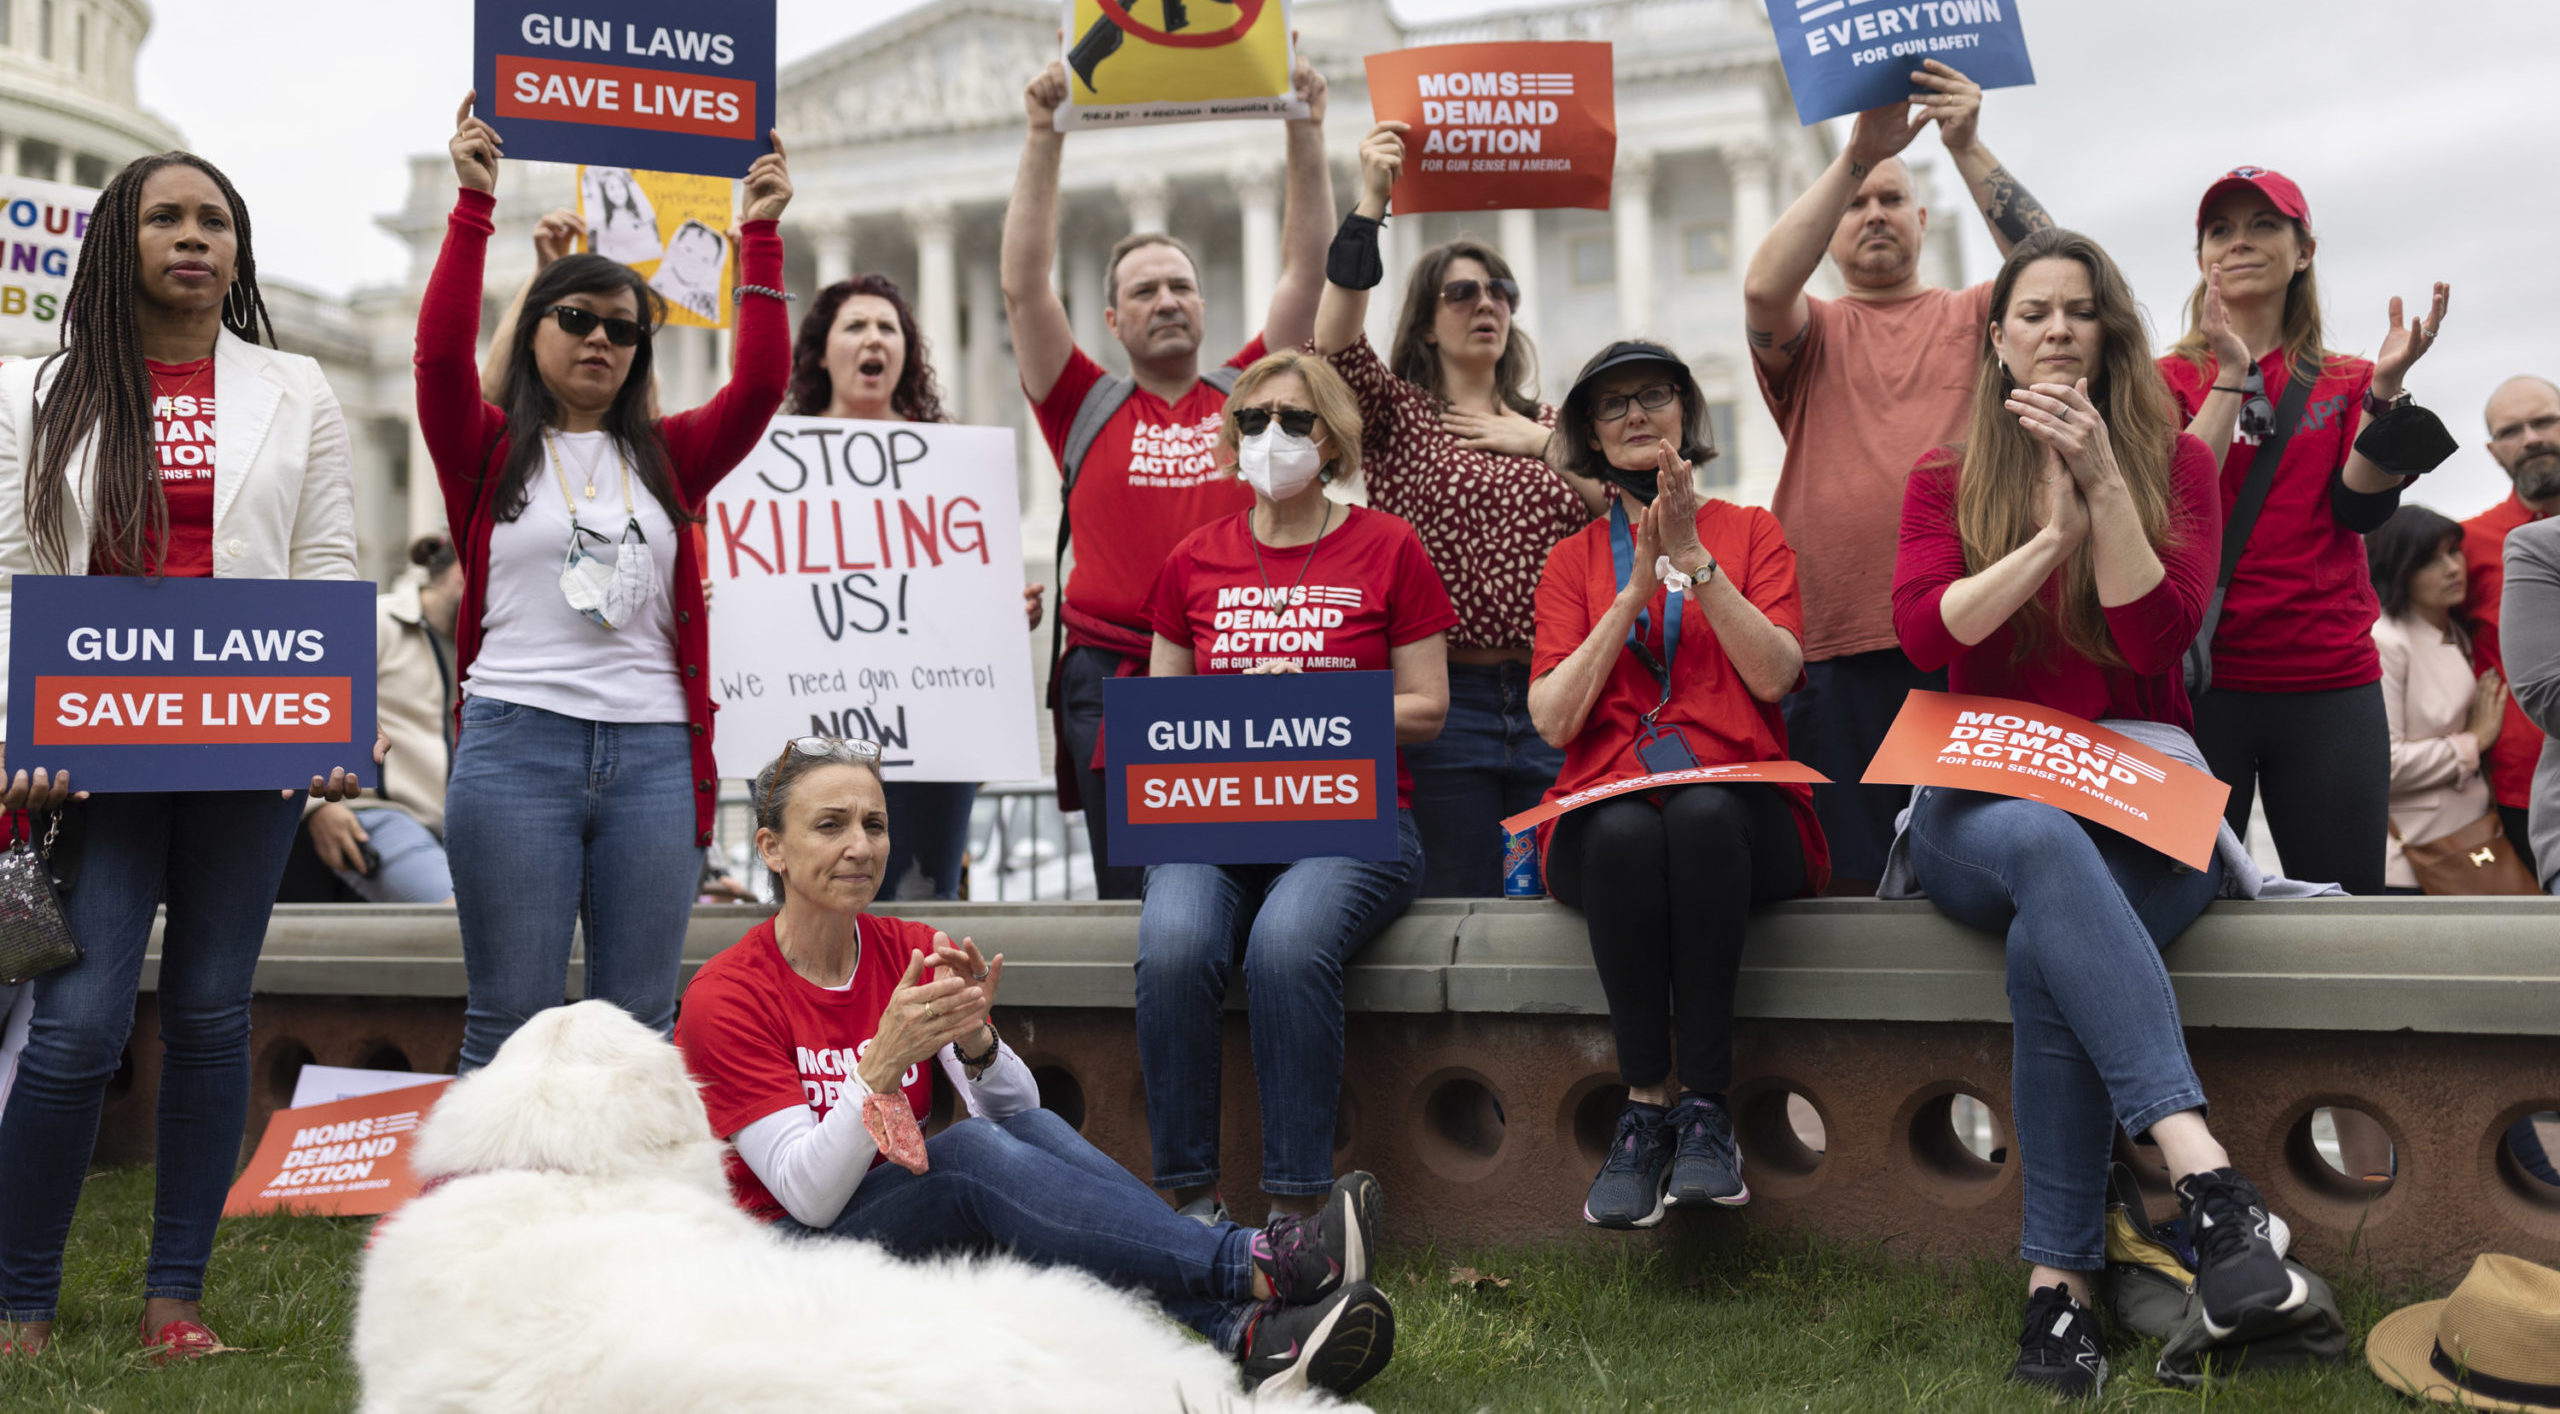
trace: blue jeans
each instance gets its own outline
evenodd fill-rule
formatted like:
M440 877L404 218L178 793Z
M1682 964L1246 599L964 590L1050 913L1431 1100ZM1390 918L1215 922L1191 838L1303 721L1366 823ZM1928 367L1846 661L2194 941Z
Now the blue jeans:
M1343 964L1413 902L1424 861L1411 811L1399 813L1399 860L1381 863L1320 856L1285 865L1166 864L1149 867L1140 922L1136 982L1136 1021L1157 1188L1173 1189L1217 1182L1224 1002L1239 961L1248 987L1249 1030L1263 1121L1262 1188L1272 1195L1321 1195L1333 1182L1332 1147L1344 1059Z
M891 847L885 868L883 900L894 900L896 889L903 883L911 864L919 862L937 900L960 898L971 811L979 788L974 782L897 782L884 785Z
M444 845L431 830L404 812L384 807L357 808L352 812L381 861L372 875L333 869L338 878L369 903L441 904L454 896L452 876Z
M2102 1268L2105 1189L2115 1126L2138 1138L2163 1116L2204 1107L2204 1094L2189 1062L2174 994L2160 951L2198 916L2219 890L2220 864L2197 871L2115 832L2041 803L1944 788L1919 791L1910 825L1912 858L1922 887L1941 912L1960 923L2006 935L2007 994L2013 1022L2013 1105L2017 1152L2024 1169L2024 1260L2070 1272Z
M1229 1222L1210 1227L1176 1213L1131 1174L1100 1152L1051 1110L1033 1109L1003 1120L966 1119L927 1141L928 1171L920 1175L887 1163L870 1170L832 1226L816 1230L782 1217L784 1229L873 1241L902 1258L917 1260L994 1248L1034 1263L1076 1268L1112 1284L1146 1290L1174 1316L1231 1354L1251 1305L1251 1231Z
M276 890L301 814L296 798L254 792L104 794L71 806L86 834L78 877L63 899L70 926L86 951L80 962L34 980L34 1016L0 1128L0 1315L20 1323L53 1320L64 1248L95 1142L103 1101L133 1026L141 970L156 910L165 900L168 911L157 989L162 1060L157 1105L154 1223L144 1296L196 1301L240 1148L249 1097L252 984Z
M664 1036L671 1031L682 945L700 879L689 734L685 724L601 724L482 696L467 698L448 793L447 853L452 867L468 987L461 1069L476 1070L532 1015L564 1001L573 929L583 925L587 996L613 1002Z
M1502 895L1504 834L1499 821L1536 805L1561 771L1563 753L1540 739L1528 715L1528 664L1469 665L1453 663L1448 666L1449 709L1441 734L1432 741L1402 748L1413 779L1411 806L1426 861L1421 890L1424 897L1497 897Z

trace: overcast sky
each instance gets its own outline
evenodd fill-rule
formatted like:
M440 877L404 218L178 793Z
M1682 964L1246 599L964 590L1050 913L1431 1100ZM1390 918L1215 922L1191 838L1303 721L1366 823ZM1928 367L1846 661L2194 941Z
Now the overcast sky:
M2455 287L2443 341L2409 379L2414 393L2441 413L2465 450L2409 497L2464 516L2505 495L2506 480L2482 450L2481 404L2500 377L2525 370L2559 378L2560 182L2552 178L2554 59L2560 57L2560 4L2550 0L2261 0L2242 6L2223 0L2018 0L2041 82L2034 88L1994 92L1983 119L1983 139L2062 222L2099 237L2127 269L2164 341L2176 333L2193 276L2192 211L2209 180L2241 162L2279 168L2303 184L2314 218L2331 346L2369 355L2380 342L2391 294L2421 302L2435 279ZM411 5L329 4L308 0L221 0L220 4L160 5L139 69L141 97L235 179L254 213L263 272L333 293L402 276L406 251L372 221L404 199L406 155L441 150L469 75L471 7L456 0ZM778 0L784 63L912 7L916 0ZM1943 200L1934 231L1960 230L1973 278L1987 278L1996 258L1978 219ZM1404 0L1402 16L1429 21L1484 10L1482 0Z

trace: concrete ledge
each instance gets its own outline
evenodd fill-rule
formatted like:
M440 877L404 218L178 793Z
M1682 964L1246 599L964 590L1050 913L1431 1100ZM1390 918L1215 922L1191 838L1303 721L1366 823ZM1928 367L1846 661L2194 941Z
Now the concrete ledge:
M2217 904L2165 953L2186 1020L2191 1027L2560 1036L2560 899L2392 899ZM1741 1016L1759 1019L2005 1023L2003 952L1996 937L1952 924L1925 902L1814 900L1777 905L1755 918L1737 1005ZM1388 928L1347 969L1346 1002L1353 1013L1606 1016L1581 916L1554 904L1424 899ZM260 994L460 998L465 992L459 933L451 909L391 906L278 906L256 978ZM1137 903L902 904L882 911L931 923L1007 955L1006 1006L1127 1008L1133 1004ZM688 971L734 941L766 913L753 905L698 907L684 948ZM156 984L157 943L142 985Z

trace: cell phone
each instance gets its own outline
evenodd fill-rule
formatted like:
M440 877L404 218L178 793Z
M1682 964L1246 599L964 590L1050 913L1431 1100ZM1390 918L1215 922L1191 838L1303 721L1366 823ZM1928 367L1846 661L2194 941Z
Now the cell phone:
M1635 744L1636 755L1648 775L1696 768L1699 763L1678 728L1664 727L1639 737Z
M364 876L370 878L378 872L382 861L378 850L368 842L359 842L358 848L361 864L359 872Z

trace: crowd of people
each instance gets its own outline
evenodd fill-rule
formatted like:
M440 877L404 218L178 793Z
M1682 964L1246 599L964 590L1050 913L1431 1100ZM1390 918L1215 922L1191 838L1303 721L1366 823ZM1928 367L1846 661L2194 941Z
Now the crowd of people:
M417 323L417 408L448 518L379 607L383 784L360 800L343 771L288 793L88 795L21 745L0 805L61 823L82 960L15 989L25 1037L0 1125L0 1360L48 1342L69 1225L132 1010L154 909L165 902L158 1195L141 1335L164 1358L204 1352L203 1273L247 1103L250 982L272 897L294 839L358 896L456 907L468 981L461 1065L476 1069L565 990L573 931L585 937L586 989L674 1038L699 1080L742 1207L794 1233L863 1237L918 1256L992 1243L1149 1291L1261 1381L1352 1390L1390 1358L1394 1313L1369 1277L1383 1195L1334 1165L1347 962L1417 897L1501 894L1505 816L1593 785L1693 766L1805 760L1832 784L1701 783L1623 794L1539 827L1545 887L1586 922L1627 1095L1582 1214L1599 1228L1650 1228L1672 1208L1748 1203L1732 1113L1734 989L1754 909L1827 890L1916 898L2005 941L2029 1280L2016 1378L2069 1394L2104 1379L2091 1305L2114 1131L2158 1145L2196 1242L2201 1306L2216 1335L2245 1339L2306 1299L2263 1198L2214 1140L2161 953L2215 898L2463 891L2560 883L2560 564L2560 387L2518 377L2487 403L2488 448L2515 483L2507 502L2460 525L2401 498L2454 444L2407 383L2446 319L2448 290L2390 319L2371 361L2325 342L2309 202L2278 172L2239 166L2202 192L2185 329L2156 355L2127 280L2098 240L2064 229L1980 141L1981 90L1933 59L1908 102L1868 112L1751 256L1740 311L1762 392L1788 446L1772 510L1703 498L1696 471L1722 452L1688 359L1634 329L1589 356L1557 405L1542 404L1512 265L1474 236L1422 252L1383 353L1362 334L1406 136L1385 121L1359 143L1359 193L1336 224L1322 78L1301 61L1286 144L1281 268L1262 330L1224 362L1205 365L1199 264L1174 236L1135 231L1111 248L1101 290L1127 377L1078 348L1054 279L1067 75L1054 63L1025 89L1026 143L1002 238L1001 282L1021 383L1066 486L1050 681L1061 805L1084 810L1101 897L1140 899L1135 1008L1153 1171L1133 1176L1052 1116L994 1020L1003 956L869 910L912 866L956 892L972 786L884 781L876 745L814 736L785 743L753 785L754 841L779 911L676 989L716 801L701 507L774 415L941 421L932 352L897 285L873 272L822 289L792 333L778 221L793 194L781 139L744 174L730 380L704 407L661 415L650 370L666 298L559 212L536 228L540 268L478 353L502 139L464 103L450 146L459 189ZM241 196L206 162L178 153L135 162L100 195L58 356L0 369L0 571L352 579L356 560L345 426L315 364L271 349ZM1392 675L1397 856L1130 867L1109 858L1102 686L1120 677L1354 670ZM1997 696L2095 719L2233 787L2213 859L2199 869L2047 804L1974 791L1858 784L1908 692L1924 688ZM1902 153L1933 126L2004 258L1989 282L1934 290L1917 276L1927 218ZM1241 973L1261 1120L1262 1225L1231 1219L1219 1153L1224 1002ZM1218 606L1245 591L1335 619L1316 648L1240 653L1219 643ZM196 477L147 454L218 393L264 435ZM2388 1142L2340 1124L2349 1168L2389 1176ZM968 1117L926 1141L933 1061ZM2286 876L2264 872L2241 841L2260 802ZM1807 293L1827 256L1844 293Z

